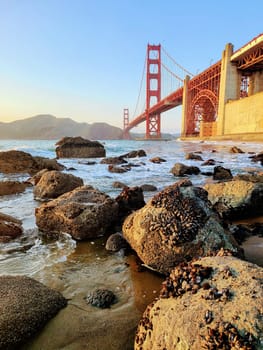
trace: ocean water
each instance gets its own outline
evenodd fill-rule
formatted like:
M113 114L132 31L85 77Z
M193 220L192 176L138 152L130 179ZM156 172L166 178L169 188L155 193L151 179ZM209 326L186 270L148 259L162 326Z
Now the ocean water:
M76 265L82 273L89 265L89 274L102 276L106 274L113 277L114 283L111 279L108 284L118 286L120 276L115 272L126 270L125 257L117 254L110 254L104 251L104 241L96 241L77 243L66 233L57 240L49 239L42 237L36 226L34 211L41 203L33 199L33 188L29 187L24 193L0 197L0 211L22 220L24 232L22 236L12 242L0 245L0 274L21 274L33 277L49 285L55 284L63 293L72 284L76 283ZM253 152L257 153L262 151L262 144L258 143L218 142L183 142L179 140L165 141L142 141L111 140L100 142L104 144L107 157L119 156L134 150L144 149L147 157L129 159L128 161L137 166L132 167L130 171L122 174L109 173L107 164L100 164L100 159L58 159L67 169L72 168L76 170L64 170L83 179L85 184L89 184L114 198L120 193L121 189L115 189L112 185L114 181L120 181L129 186L139 186L145 184L155 185L159 191L178 180L170 171L175 163L179 162L189 165L198 165L203 172L212 171L213 167L209 166L201 166L202 161L184 160L187 152L199 152L204 160L213 158L218 164L230 169L233 175L241 173L262 171L261 163L252 163L250 157ZM13 149L25 151L35 156L41 156L49 158L55 158L55 140L0 140L0 152ZM9 180L16 180L23 181L29 178L28 174L0 174L0 181ZM200 186L207 181L212 181L210 177L202 175L194 175L189 177L194 184ZM245 153L231 154L229 149L234 145L240 147ZM148 160L157 156L164 158L166 162L159 164L152 163ZM144 192L146 202L153 196L155 192ZM96 161L95 165L86 165L89 160ZM113 267L110 274L107 269L109 265ZM67 284L61 283L61 278L67 280ZM83 280L83 275L79 278ZM59 287L57 284L60 279Z

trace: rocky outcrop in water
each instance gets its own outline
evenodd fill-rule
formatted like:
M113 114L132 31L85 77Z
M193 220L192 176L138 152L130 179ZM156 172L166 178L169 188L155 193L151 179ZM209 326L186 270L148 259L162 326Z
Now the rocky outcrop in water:
M239 219L258 216L263 214L263 183L234 179L231 181L216 183L212 183L204 185L204 189L208 192L208 198L211 202L213 206L220 214L223 218L228 219Z
M67 305L67 301L61 294L26 276L0 276L0 349L5 350L17 349L31 337L37 333L47 322L58 313L58 311Z
M69 234L76 240L83 240L98 237L104 234L111 225L117 220L118 212L118 203L107 195L106 194L95 189L91 186L81 186L70 192L66 193L51 201L43 204L35 210L36 219L36 223L40 230L46 233L56 233L65 232Z
M97 141L92 141L85 139L81 137L64 137L56 143L56 152L57 158L90 158L105 157L106 152L103 145Z
M213 179L216 180L229 180L233 178L232 174L230 169L227 169L221 166L215 166L214 168L213 175Z
M50 170L63 170L65 166L63 166L53 159L49 159L42 157L34 157L28 153L21 151L12 150L8 151L0 152L0 172L5 173L27 173L31 175L35 174L42 169L46 168Z
M257 266L230 256L219 256L215 257L207 257L188 264L181 264L173 270L163 285L159 298L147 307L139 323L135 341L135 350L180 349L198 350L203 349L211 350L216 349L232 349L257 350L262 349L263 329L263 321L262 317L263 311L263 269Z
M184 164L180 163L176 163L173 167L170 172L175 176L182 177L186 175L196 175L200 173L200 169L198 167L194 166L188 166Z
M38 199L44 200L56 198L65 193L69 192L78 187L83 185L83 180L80 178L73 175L64 173L57 171L46 171L41 177L34 189L34 197Z
M133 213L126 218L122 227L124 236L143 262L151 268L162 273L167 273L180 262L198 257L207 255L218 250L222 247L230 250L235 254L240 254L240 249L230 233L224 229L223 224L216 212L213 211L210 203L207 198L207 192L200 188L192 186L190 180L184 180L168 187L156 195L142 208Z
M0 181L0 196L9 195L24 192L27 186L27 184L17 181L13 181L9 180L11 181Z
M23 231L22 226L22 222L19 220L9 215L3 214L5 213L0 213L0 243L5 243L11 241L11 240L16 238L21 235Z

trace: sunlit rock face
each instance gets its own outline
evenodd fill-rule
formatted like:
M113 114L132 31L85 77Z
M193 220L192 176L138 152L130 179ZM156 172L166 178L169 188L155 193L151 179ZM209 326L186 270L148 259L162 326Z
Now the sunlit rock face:
M223 223L220 219L216 212L212 210L210 202L207 199L207 192L201 188L194 187L189 180L184 180L168 187L156 195L142 208L133 213L126 218L122 227L124 236L143 262L151 268L162 273L169 273L171 269L179 263L186 260L190 260L194 258L211 254L223 247L230 250L235 254L241 254L240 249L230 233L223 227Z

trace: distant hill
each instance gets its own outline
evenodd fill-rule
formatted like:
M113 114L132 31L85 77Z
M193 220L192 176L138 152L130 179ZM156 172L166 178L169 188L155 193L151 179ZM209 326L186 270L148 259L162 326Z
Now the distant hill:
M95 123L91 124L83 123L79 123L69 118L57 118L51 115L38 115L33 117L6 123L0 122L0 139L59 139L65 136L81 136L85 138L93 140L101 139L122 139L122 131L121 129L110 125L106 123Z

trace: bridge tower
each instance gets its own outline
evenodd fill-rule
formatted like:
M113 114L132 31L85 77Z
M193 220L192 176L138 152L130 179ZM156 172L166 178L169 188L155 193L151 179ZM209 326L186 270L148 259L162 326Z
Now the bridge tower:
M124 108L123 113L123 130L125 131L127 127L129 124L129 110L128 108ZM125 133L124 133L123 137L125 138L123 139L130 139L130 137L129 132Z
M157 138L161 138L161 128L160 121L161 123L160 114L152 115L149 114L150 107L160 101L161 97L161 45L152 45L148 44L147 50L146 85L146 139Z

